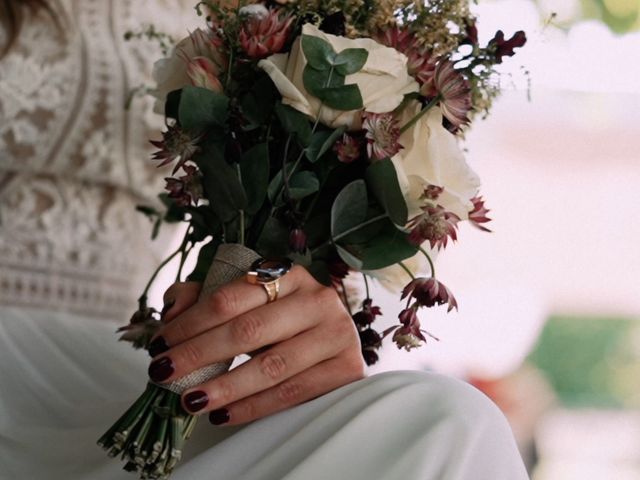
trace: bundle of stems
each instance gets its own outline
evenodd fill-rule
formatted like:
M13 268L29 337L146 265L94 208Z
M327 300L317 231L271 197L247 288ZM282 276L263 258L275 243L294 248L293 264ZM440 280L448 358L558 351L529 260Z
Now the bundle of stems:
M183 447L195 427L197 417L189 414L182 408L179 395L149 382L146 389L132 405L97 442L113 457L120 456L126 462L124 469L131 472L137 472L142 479L163 480L168 478L181 458Z

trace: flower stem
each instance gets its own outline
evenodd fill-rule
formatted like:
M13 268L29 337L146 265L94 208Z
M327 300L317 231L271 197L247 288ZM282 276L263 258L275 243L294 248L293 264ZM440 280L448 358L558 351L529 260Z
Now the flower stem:
M372 218L361 223L345 231L320 245L311 251L312 255L329 244L333 243L342 238L368 225L380 220L388 217L388 214L385 213Z
M240 244L245 246L245 213L243 209L239 210L240 221L239 232ZM242 177L241 173L240 164L236 162L236 168L239 181L242 186Z
M340 283L343 297L345 306L350 316L353 316L352 311L350 306L349 301L344 282L343 280L340 280Z
M367 300L368 299L370 298L370 294L369 285L366 274L362 273L363 278L365 286L366 296Z
M414 274L411 271L403 262L398 262L397 264L410 276L413 281L415 278Z
M439 102L440 98L439 96L436 96L421 110L410 120L404 125L400 129L400 133L402 134L416 123L417 123L420 118L435 105Z
M431 277L435 278L436 276L434 264L428 252L421 247L419 247L420 252L427 258L430 267Z

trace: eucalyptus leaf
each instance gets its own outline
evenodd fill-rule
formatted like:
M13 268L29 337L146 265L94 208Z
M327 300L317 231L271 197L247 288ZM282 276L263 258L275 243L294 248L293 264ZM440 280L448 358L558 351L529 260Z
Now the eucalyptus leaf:
M342 51L334 58L333 64L335 71L342 75L346 75L355 74L363 68L368 58L368 51L363 48L350 48Z
M226 162L225 158L217 155L210 158L207 162L202 161L198 163L203 174L203 185L206 197L210 203L210 207L220 219L224 223L231 221L239 214L239 210L245 210L248 202L244 189L238 177L237 170Z
M277 219L273 217L270 217L264 226L257 243L256 249L260 254L266 258L285 257L288 253L288 247L289 229Z
M330 69L336 55L331 45L326 41L318 37L306 35L302 35L301 44L302 49L309 65L318 70L328 70Z
M246 211L251 214L255 214L262 206L267 190L269 179L269 153L266 143L261 143L253 147L244 153L240 162L242 183L247 196L247 202Z
M334 238L357 226L365 221L367 214L367 210L368 202L366 186L364 180L355 180L344 187L336 197L332 206L331 213L331 233Z
M387 267L414 256L418 252L418 248L409 242L408 238L408 234L400 230L389 221L387 226L384 230L358 249L359 254L363 261L362 269L367 270L375 270Z
M276 197L282 189L283 185L283 175L281 169L273 178L270 182L268 186L267 192L269 200L273 203L275 203Z
M294 134L300 143L304 146L308 145L310 141L312 132L308 117L302 113L288 106L281 103L277 103L275 109L276 114L283 128L287 133Z
M388 158L372 163L368 168L365 174L365 179L370 190L389 216L392 221L399 226L403 226L407 223L408 215L407 205L400 187L396 171L392 161Z
M178 90L175 90L168 93L166 99L164 107L165 115L166 118L179 119L179 106L182 92L182 88Z
M343 111L357 110L363 108L363 101L359 87L355 84L348 84L338 87L331 87L322 89L317 96L327 107Z
M305 155L310 162L314 163L320 159L325 153L331 149L336 142L343 134L346 130L346 126L342 126L334 130L327 130L319 131L313 134L310 144L305 150Z
M289 190L290 198L294 200L299 200L308 196L318 191L320 186L319 181L315 174L310 171L303 171L299 172L296 172L291 178L289 182Z
M313 68L309 65L306 65L303 71L303 84L306 90L311 94L319 98L325 88L334 87L339 87L344 85L345 77L335 72L327 71L321 71Z
M182 127L188 130L199 132L215 126L221 127L225 125L228 114L228 105L229 99L224 95L205 88L191 86L187 86L182 89L178 112L179 119Z
M348 265L358 271L362 270L363 266L363 262L361 260L346 249L338 245L336 245L337 252L343 261Z

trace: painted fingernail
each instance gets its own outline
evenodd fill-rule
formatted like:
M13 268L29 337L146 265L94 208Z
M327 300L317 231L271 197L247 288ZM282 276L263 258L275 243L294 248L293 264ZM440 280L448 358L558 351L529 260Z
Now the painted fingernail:
M230 419L229 411L223 407L222 409L218 409L210 412L209 417L209 421L214 425L221 425L227 423Z
M184 403L187 410L192 413L198 412L206 406L209 400L207 394L203 391L193 391L185 395L184 399Z
M174 373L175 369L172 360L168 357L163 357L156 360L151 363L148 369L148 373L151 380L155 382L161 382L167 379Z
M166 314L175 304L175 299L171 299L167 301L166 301L164 305L163 306L160 317L161 321L163 321Z
M148 347L148 352L151 357L154 357L169 350L169 346L167 344L165 339L161 336L159 336L150 343Z

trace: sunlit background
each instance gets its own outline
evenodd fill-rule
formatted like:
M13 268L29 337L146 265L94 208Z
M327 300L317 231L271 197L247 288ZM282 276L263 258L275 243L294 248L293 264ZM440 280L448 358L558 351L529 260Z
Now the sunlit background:
M438 258L438 277L454 291L460 305L459 313L433 310L422 314L422 325L441 340L409 354L387 344L371 373L400 368L425 369L455 375L475 384L495 400L509 418L533 480L640 479L640 113L640 0L481 0L474 6L482 45L500 28L508 37L517 30L526 30L529 42L503 64L505 93L497 100L488 120L476 122L465 143L469 162L484 180L482 192L491 211L491 235L463 225L459 242ZM381 288L374 288L374 300L387 315L382 322L391 325L401 307L396 298Z

